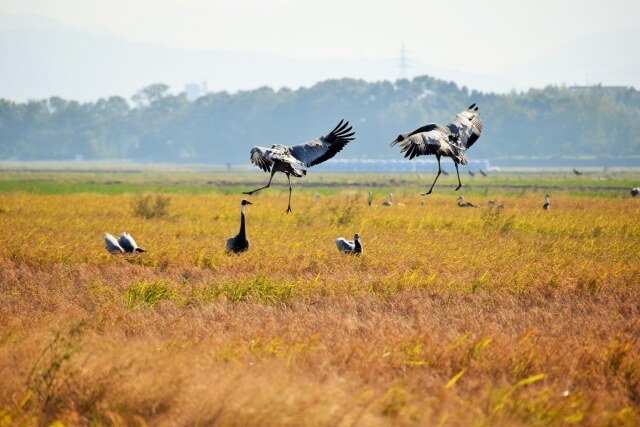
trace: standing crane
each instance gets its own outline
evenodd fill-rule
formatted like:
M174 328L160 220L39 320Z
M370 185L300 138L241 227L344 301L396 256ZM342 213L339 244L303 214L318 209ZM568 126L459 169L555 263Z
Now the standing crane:
M299 177L306 175L306 170L293 166L297 165L310 167L323 162L333 157L355 138L348 121L341 120L335 128L326 135L299 145L291 146L276 144L269 148L256 146L251 149L251 162L265 172L271 172L270 178L267 185L251 191L245 192L243 194L251 195L256 192L269 187L275 173L280 171L286 175L289 183L289 201L286 213L291 212L291 194L292 190L290 176Z
M354 236L354 240L349 241L342 237L337 238L335 242L338 249L341 252L352 254L359 255L363 253L363 248L360 242L360 237L357 232Z
M423 155L435 155L438 163L438 172L428 192L421 194L426 196L431 193L436 182L442 171L440 162L441 156L450 157L453 161L456 169L458 180L457 192L462 186L460 179L458 164L466 165L468 161L465 151L472 146L480 137L483 127L483 122L478 112L478 108L475 103L465 110L457 114L454 120L446 125L428 124L409 133L400 135L392 142L391 146L399 144L404 155L410 159Z
M388 196L388 200L383 202L382 205L385 206L392 206L393 204L393 193L389 193Z
M240 253L245 251L249 249L249 242L246 236L245 217L245 209L246 205L252 204L249 200L243 199L240 204L241 208L241 217L240 228L239 233L235 236L228 239L226 243L226 252Z
M637 197L640 193L640 187L633 187L630 191L631 196L633 197Z
M545 201L543 205L543 209L545 210L549 210L550 208L550 199L549 201L550 195L546 194L545 195Z

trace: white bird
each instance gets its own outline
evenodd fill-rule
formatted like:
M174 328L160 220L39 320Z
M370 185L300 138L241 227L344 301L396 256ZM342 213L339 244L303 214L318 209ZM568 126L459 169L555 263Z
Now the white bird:
M111 254L113 254L124 253L125 251L118 242L118 241L114 236L109 233L104 233L104 239L107 251Z
M351 132L351 128L348 121L341 120L333 130L326 135L299 145L291 146L276 144L269 148L256 146L251 149L251 162L265 172L272 172L267 186L243 193L249 195L269 187L276 171L286 174L289 184L289 203L286 212L291 212L291 194L292 190L290 176L299 177L306 175L306 170L293 166L297 165L310 167L323 162L333 157L347 145L354 137L355 132Z
M249 249L249 242L246 236L245 217L245 206L253 203L245 199L241 200L241 220L239 233L235 236L228 239L226 243L226 252L229 253L229 252L240 253L245 251Z
M393 193L389 193L388 198L389 199L381 204L384 206L392 206L393 204Z
M118 239L119 244L126 253L135 253L146 252L145 250L139 247L132 236L126 232L122 232Z
M545 197L545 201L543 205L543 209L545 210L549 210L550 208L550 200L549 202L550 195L546 194Z
M457 203L459 207L477 207L475 208L481 207L470 202L465 202L463 196L459 196L457 200Z
M354 236L354 240L349 241L342 237L337 238L335 242L339 251L342 252L359 255L363 253L363 248L360 242L360 237L357 232Z
M472 146L479 138L484 127L476 105L472 104L465 110L459 113L453 121L446 125L428 124L409 133L400 135L392 142L391 146L399 144L403 154L411 159L417 156L426 155L435 155L438 163L438 172L428 192L422 194L425 195L431 194L434 186L442 171L440 161L441 156L449 157L453 160L456 170L459 184L456 190L462 187L458 168L458 164L466 165L468 161L465 151Z
M639 195L640 193L640 187L633 187L630 192L632 197L635 197Z

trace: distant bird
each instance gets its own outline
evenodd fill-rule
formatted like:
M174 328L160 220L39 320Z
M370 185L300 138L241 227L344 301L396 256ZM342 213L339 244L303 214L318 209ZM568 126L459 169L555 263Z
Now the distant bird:
M630 190L630 192L632 197L635 197L639 195L640 193L640 187L635 187Z
M489 200L487 204L490 208L494 206L495 205L495 201L493 200Z
M132 236L128 232L123 232L118 239L119 244L126 253L137 253L146 252L145 250L139 247Z
M438 164L438 172L428 192L422 194L425 195L431 194L434 186L442 171L440 161L441 156L449 157L453 160L456 170L459 183L457 190L462 186L459 175L458 164L466 165L468 161L465 151L472 146L480 136L484 126L475 103L459 113L453 121L446 125L428 124L409 133L399 135L390 145L400 144L403 155L412 159L417 156L435 154Z
M574 174L577 175L582 175L582 172L578 170L574 167L573 170Z
M291 212L291 194L292 190L290 176L299 177L306 175L306 170L293 166L297 165L310 167L323 162L333 157L355 138L348 121L341 120L335 128L328 134L302 144L291 146L276 144L269 148L256 146L251 149L251 162L265 172L271 172L270 178L267 185L254 190L242 193L249 195L270 186L273 177L276 172L281 172L285 174L289 182L289 203L286 212Z
M550 195L546 194L545 197L545 201L543 205L543 209L545 210L549 210L550 208L550 200L549 202Z
M363 253L363 248L360 242L360 237L357 232L354 236L354 240L349 241L342 237L337 238L335 242L339 251L351 254L359 255Z
M118 242L118 241L114 236L109 233L104 233L104 239L107 251L112 254L124 253L125 251Z
M441 172L443 175L448 176L449 174L446 170L442 169Z
M240 228L239 233L235 236L228 239L226 243L226 252L240 253L245 251L249 249L249 242L246 236L245 217L245 206L252 204L249 200L243 199L240 204L241 208L241 215Z
M483 169L479 169L479 171L481 174L481 175L485 177L488 176L487 171L486 173Z
M368 197L367 202L369 207L371 207L373 202L373 194L370 190L368 193Z
M388 200L382 203L383 206L392 206L393 204L393 193L389 193L388 196Z
M475 176L475 173L470 170L468 170L469 175L473 177Z
M474 207L476 208L481 207L470 202L465 202L463 196L459 196L457 200L457 203L459 207Z

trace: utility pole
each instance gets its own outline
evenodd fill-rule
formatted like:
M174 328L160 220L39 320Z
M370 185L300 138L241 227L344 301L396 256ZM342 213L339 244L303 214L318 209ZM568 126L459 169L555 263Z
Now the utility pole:
M400 78L404 79L407 78L407 71L409 67L409 64L410 60L408 56L408 53L405 47L404 43L403 42L400 53L399 62Z

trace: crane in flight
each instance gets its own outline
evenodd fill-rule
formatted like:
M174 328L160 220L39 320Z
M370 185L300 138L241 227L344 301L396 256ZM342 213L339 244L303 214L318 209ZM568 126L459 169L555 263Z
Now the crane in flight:
M480 137L483 127L483 122L478 112L478 108L475 103L465 110L457 114L454 120L447 125L428 124L409 133L401 134L392 142L391 146L398 144L401 148L401 152L410 159L423 155L435 155L438 163L438 172L429 190L421 195L427 195L431 193L436 182L442 171L440 162L441 156L450 157L453 161L456 169L458 180L456 191L462 187L458 168L459 164L467 165L468 161L466 152Z
M243 192L243 194L251 195L256 192L269 187L275 173L280 171L286 175L289 183L289 201L286 213L291 212L291 194L292 190L290 176L299 177L306 175L306 170L301 167L310 167L323 162L333 157L346 146L349 142L353 140L355 135L348 121L341 120L335 128L326 135L298 145L290 146L275 144L270 148L255 146L251 149L250 159L253 164L271 175L267 185L248 192Z

